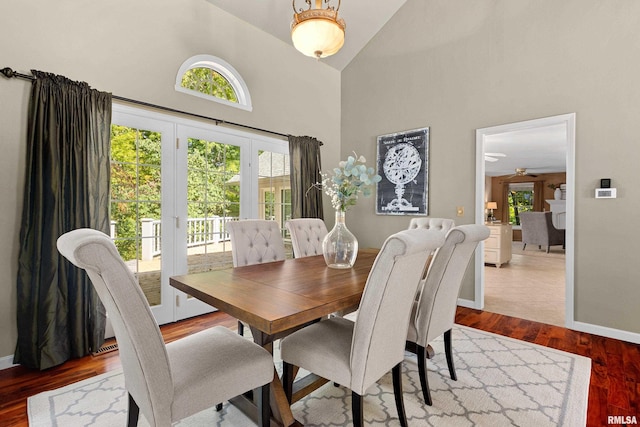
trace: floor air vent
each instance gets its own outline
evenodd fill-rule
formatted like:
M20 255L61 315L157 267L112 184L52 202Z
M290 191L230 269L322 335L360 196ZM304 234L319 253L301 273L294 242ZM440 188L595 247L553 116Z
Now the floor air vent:
M97 350L97 351L92 353L93 357L99 355L113 351L118 350L118 346L117 342L112 344L104 345Z

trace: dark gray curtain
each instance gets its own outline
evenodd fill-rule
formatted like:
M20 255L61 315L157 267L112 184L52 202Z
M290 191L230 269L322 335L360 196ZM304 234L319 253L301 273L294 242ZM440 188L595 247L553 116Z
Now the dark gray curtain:
M105 311L85 273L66 262L56 249L56 240L61 234L76 228L87 227L109 232L109 211L111 95L91 89L86 83L74 82L63 77L32 70L36 78L33 84L29 108L27 139L27 157L17 283L17 311L18 339L14 362L36 369L45 369L62 363L70 358L81 357L99 348L104 341Z
M318 218L323 219L323 212L322 191L312 186L317 183L321 182L322 178L320 174L321 170L321 165L320 146L323 144L315 138L306 136L289 136L290 169L291 191L292 218Z

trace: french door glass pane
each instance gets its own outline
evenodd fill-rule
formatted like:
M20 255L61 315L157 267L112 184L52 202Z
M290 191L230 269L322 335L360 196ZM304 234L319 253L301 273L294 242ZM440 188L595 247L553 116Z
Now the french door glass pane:
M151 306L161 304L161 229L160 225L161 213L161 133L117 125L111 125L111 190L110 201L111 237L124 261L134 274Z
M240 148L233 145L189 137L187 157L187 211L188 215L187 228L187 261L189 273L224 268L232 266L231 247L225 228L226 222L238 219L241 187L240 178Z
M285 244L288 254L291 253L289 236L284 223L291 218L290 175L289 154L277 153L266 151L259 151L258 159L259 163L258 177L259 199L259 211L260 218L277 221L285 239Z

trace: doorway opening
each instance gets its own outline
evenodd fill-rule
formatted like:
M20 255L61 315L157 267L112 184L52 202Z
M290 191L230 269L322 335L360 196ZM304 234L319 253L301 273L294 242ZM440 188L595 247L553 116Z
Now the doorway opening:
M517 237L521 232L520 224L511 222L514 213L509 198L509 186L513 183L533 185L532 196L536 211L554 211L546 199L554 199L552 187L562 184L564 210L562 220L566 235L564 251L553 250L561 257L560 268L564 268L564 288L559 290L564 293L564 319L545 322L572 328L574 316L574 260L574 251L575 113L562 115L478 129L476 133L476 223L485 223L487 219L486 207L491 200L491 206L497 205L493 226L504 223ZM512 308L533 303L535 295L541 291L540 287L552 280L537 272L545 271L545 258L537 256L537 246L527 247L526 256L522 251L522 243L511 243L513 266L506 263L499 269L494 266L486 267L494 269L485 271L485 242L481 245L479 255L476 259L475 309L488 309L485 299L487 288L485 281L494 279L493 275L502 269L515 275L502 274L506 288L499 291L500 299L509 298L506 290L516 292L516 285L522 282L530 284L524 298L511 304ZM515 273L521 266L526 273L518 277ZM527 318L524 314L520 316L515 311L506 314ZM496 190L496 182L501 183L500 190ZM528 200L524 199L521 204L526 205ZM544 322L544 319L531 319ZM554 262L558 265L557 256Z

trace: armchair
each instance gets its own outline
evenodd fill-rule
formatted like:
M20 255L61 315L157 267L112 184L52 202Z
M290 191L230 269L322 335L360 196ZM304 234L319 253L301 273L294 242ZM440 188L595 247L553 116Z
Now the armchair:
M549 253L551 245L561 245L565 250L565 230L556 229L552 222L552 212L523 212L519 214L522 231L522 236L523 250L525 250L527 244L532 244L537 245L541 249L542 245L546 246L546 252Z

